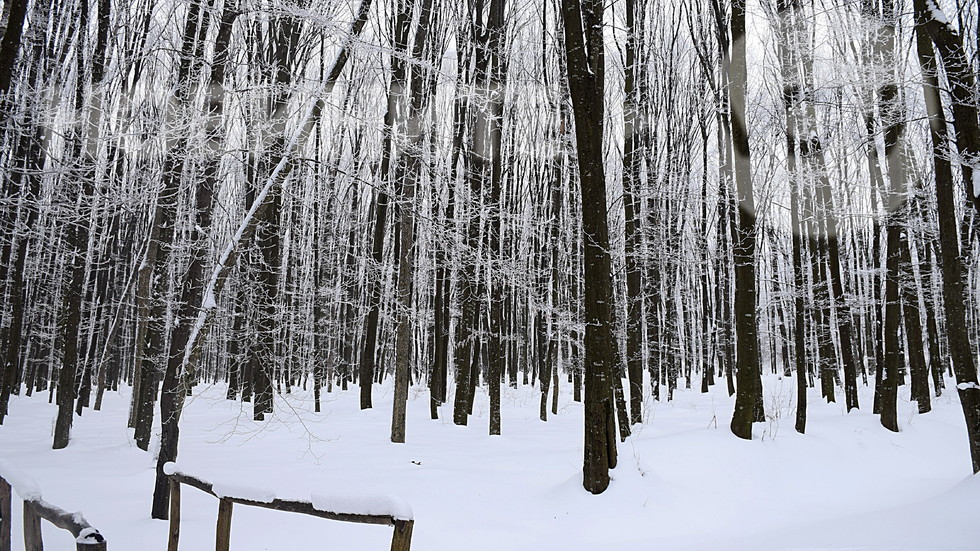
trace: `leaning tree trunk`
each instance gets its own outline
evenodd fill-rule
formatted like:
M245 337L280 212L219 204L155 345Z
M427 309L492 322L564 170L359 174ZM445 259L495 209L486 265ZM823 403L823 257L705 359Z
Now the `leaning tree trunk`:
M206 100L207 106L205 136L207 156L202 172L204 180L196 188L196 216L190 233L191 257L185 278L181 285L175 323L172 330L161 399L161 421L162 433L153 503L154 518L165 518L168 511L169 479L163 474L163 464L176 460L179 435L179 417L186 389L180 377L187 376L180 370L184 350L190 336L196 305L202 300L206 276L206 258L209 251L206 239L211 226L213 202L219 174L223 145L221 121L224 105L225 70L233 25L238 13L234 0L227 0L220 20L210 75L211 88Z
M943 286L943 310L945 315L950 354L957 383L958 394L965 418L974 474L980 472L980 389L966 321L965 259L962 255L956 216L956 202L954 198L954 182L948 154L950 146L945 115L941 101L939 82L935 72L936 66L935 57L921 37L926 30L922 25L933 21L925 0L915 0L915 7L920 61L926 78L923 89L930 125L934 161L940 247L940 262Z
M201 295L181 357L178 374L174 374L174 380L179 381L188 376L200 353L203 339L207 332L212 315L216 307L215 299L220 293L231 271L237 263L243 244L249 243L255 234L257 226L269 204L270 192L280 186L290 173L292 165L290 161L297 148L305 144L324 108L324 97L330 93L341 74L350 54L349 50L366 23L372 0L362 0L359 10L340 52L320 89L319 94L299 120L297 128L281 150L281 157L263 186L256 194L253 202L225 249L219 254ZM167 492L161 492L161 497L158 504L155 494L153 518L167 518ZM182 393L175 393L173 417L177 427L182 409ZM176 430L173 442L167 444L168 449L177 451ZM158 462L158 488L162 472L163 463Z

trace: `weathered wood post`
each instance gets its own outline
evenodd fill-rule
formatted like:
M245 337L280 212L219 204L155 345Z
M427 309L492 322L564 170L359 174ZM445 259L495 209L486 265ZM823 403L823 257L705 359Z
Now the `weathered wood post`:
M107 544L103 536L96 530L89 528L79 534L76 538L76 551L107 551Z
M232 501L222 498L219 502L218 514L216 532L216 551L230 551L230 537L233 503Z
M391 551L410 551L412 534L414 522L413 520L394 520L394 531L391 546Z
M11 513L12 509L11 505L12 501L11 486L6 480L0 477L0 551L11 551Z
M43 551L43 547L41 531L41 517L28 501L24 501L23 508L23 517L24 533L25 551Z
M170 499L169 526L168 551L177 551L178 547L180 531L180 482L174 477L170 477Z

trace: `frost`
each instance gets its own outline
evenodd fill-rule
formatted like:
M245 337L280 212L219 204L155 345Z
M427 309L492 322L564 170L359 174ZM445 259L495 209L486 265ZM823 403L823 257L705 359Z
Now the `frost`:
M40 501L42 498L42 493L39 485L29 476L0 459L0 477L4 478L24 501Z
M957 384L957 389L963 391L972 389L976 389L980 390L980 386L976 383L972 382L965 382Z
M213 269L205 288L205 297L213 298L225 276L234 253L253 224L253 220L280 177L292 161L292 157L296 149L309 133L308 128L312 128L311 122L315 117L320 98L331 89L330 79L325 79L316 100L310 103L301 122L288 143L279 162L274 168L254 200L231 239L226 245ZM206 306L199 309L197 317L193 324L183 355L181 370L187 371L196 346L207 322L210 308Z
M216 482L212 484L212 490L217 497L222 498L236 498L261 503L270 503L276 499L276 494L274 491L262 488L258 488L242 485Z
M313 494L312 499L312 505L317 510L336 513L346 513L364 515L390 516L398 520L413 520L413 513L409 504L403 500L394 496L382 495L339 495L335 494L327 495Z

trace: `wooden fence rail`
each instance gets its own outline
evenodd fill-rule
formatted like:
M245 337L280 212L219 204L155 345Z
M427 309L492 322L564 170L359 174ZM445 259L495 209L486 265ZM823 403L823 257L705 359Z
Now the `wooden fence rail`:
M390 551L410 551L412 533L414 524L412 519L397 518L392 515L381 515L326 511L317 509L312 502L278 499L273 499L267 502L251 500L243 497L221 496L214 491L213 484L182 472L168 471L170 482L170 506L169 517L170 525L168 551L177 551L180 531L180 485L184 484L197 488L219 499L215 547L216 551L229 551L232 513L233 505L237 504L308 515L336 521L389 526L394 527Z
M24 543L26 551L43 551L41 519L47 520L57 527L67 531L75 537L77 551L106 551L107 544L103 536L88 523L81 514L68 512L45 501L38 496L31 496L23 500ZM12 485L0 474L0 551L11 551L11 537Z

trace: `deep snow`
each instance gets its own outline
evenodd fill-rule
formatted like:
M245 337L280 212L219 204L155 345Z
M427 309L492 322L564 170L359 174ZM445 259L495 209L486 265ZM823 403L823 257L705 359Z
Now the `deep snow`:
M843 404L825 404L811 388L807 435L793 431L795 381L772 376L764 380L768 422L755 425L755 440L742 442L728 431L733 402L721 384L704 396L695 390L679 390L671 403L646 402L645 421L619 449L620 462L608 492L594 497L581 489L582 409L562 383L559 413L546 423L537 420L538 394L533 388L503 389L503 436L487 437L487 398L481 391L469 427L453 426L448 405L440 421L429 420L427 392L415 388L410 395L407 444L389 443L391 387L375 386L375 409L359 411L356 389L324 395L323 413L313 413L312 394L298 389L276 400L276 412L267 422L251 422L250 406L224 400L222 385L196 388L181 423L180 469L243 491L265 490L283 498L330 500L362 495L395 496L408 502L415 516L414 551L585 550L980 550L980 478L971 476L964 422L951 383L930 414L918 415L905 390L900 405L901 433L888 433L870 412L871 392L862 388L862 411L845 414ZM58 452L50 449L55 409L43 396L12 398L9 417L0 429L0 459L37 481L46 500L68 510L80 510L114 550L165 549L168 523L148 518L155 463L152 454L139 451L125 425L129 389L106 395L103 411L76 417L70 446ZM313 549L386 550L390 543L391 528L349 524L254 508L234 507L231 548L237 551ZM213 549L217 499L187 486L183 492L181 550ZM74 549L71 536L46 524L45 545L49 551ZM14 549L21 545L20 501L14 498Z

